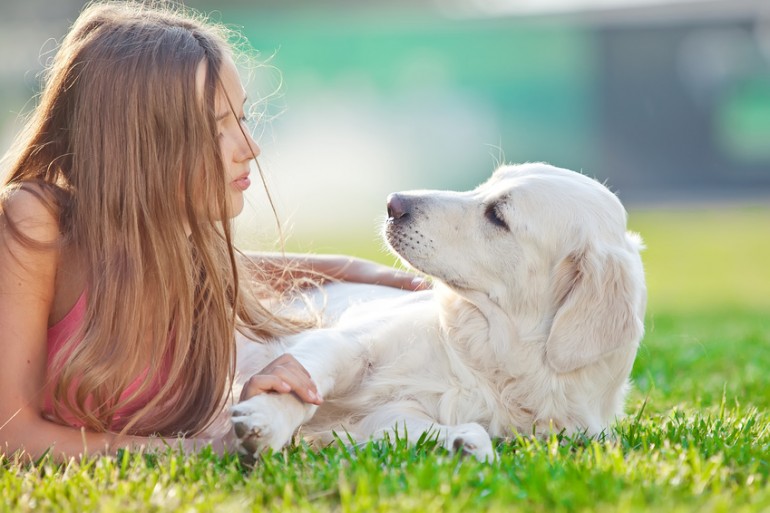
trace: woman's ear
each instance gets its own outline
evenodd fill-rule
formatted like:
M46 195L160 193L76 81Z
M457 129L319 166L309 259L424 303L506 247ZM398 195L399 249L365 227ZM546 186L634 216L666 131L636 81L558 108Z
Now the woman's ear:
M560 263L554 275L554 303L558 305L545 346L545 359L556 372L563 373L570 372L596 361L609 353L623 349L634 352L643 332L643 319L646 297L643 274L636 254L627 249L613 249L600 252L592 247L582 252L570 255Z

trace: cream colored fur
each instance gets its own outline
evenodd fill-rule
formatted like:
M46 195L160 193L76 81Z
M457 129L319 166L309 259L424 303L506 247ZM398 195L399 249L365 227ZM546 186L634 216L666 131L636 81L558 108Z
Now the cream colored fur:
M626 212L616 197L604 186L584 175L544 164L501 166L486 183L469 192L415 191L392 196L384 234L391 248L408 264L436 279L433 291L407 292L366 285L338 284L327 288L329 328L307 332L268 346L239 341L239 373L247 378L286 349L309 370L326 401L319 407L303 404L292 395L262 394L232 407L232 417L242 453L255 457L267 447L280 448L299 430L301 436L327 443L334 432L359 442L397 432L413 442L429 430L449 449L485 459L495 457L490 437L506 437L515 432L542 435L552 432L607 434L614 420L622 415L628 379L642 334L646 296L639 237L626 231Z

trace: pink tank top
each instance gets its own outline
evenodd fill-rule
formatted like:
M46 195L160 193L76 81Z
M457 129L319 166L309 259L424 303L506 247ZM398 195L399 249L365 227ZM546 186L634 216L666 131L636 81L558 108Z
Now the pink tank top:
M43 410L43 415L52 419L53 411L53 384L56 379L56 371L53 367L54 358L63 350L68 339L77 332L84 321L86 310L86 294L84 290L72 309L58 322L49 328L47 334L47 386L44 393ZM110 430L119 431L131 418L140 409L158 392L163 378L160 376L147 392L128 403L115 414ZM121 396L121 401L133 395L143 382L146 370L128 386ZM74 427L82 427L76 416L70 412L60 411L63 421ZM161 375L166 374L166 369L162 369Z

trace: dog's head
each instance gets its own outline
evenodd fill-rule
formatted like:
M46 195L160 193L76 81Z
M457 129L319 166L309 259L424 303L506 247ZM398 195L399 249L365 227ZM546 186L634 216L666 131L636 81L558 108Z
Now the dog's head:
M544 164L525 164L500 167L487 182L469 192L419 191L393 194L388 199L388 219L385 225L385 236L392 249L406 262L422 272L436 277L464 296L481 292L516 321L527 318L532 329L547 333L545 352L547 363L557 372L568 372L589 364L616 350L637 344L642 334L646 293L640 256L641 242L638 236L626 232L626 212L617 197L597 181L578 173Z

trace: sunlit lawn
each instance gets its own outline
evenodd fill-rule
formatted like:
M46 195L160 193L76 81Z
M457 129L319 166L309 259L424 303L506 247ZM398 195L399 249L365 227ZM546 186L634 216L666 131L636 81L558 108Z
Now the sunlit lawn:
M630 212L630 228L641 233L648 245L643 257L647 270L647 278L650 296L649 310L654 312L721 310L726 307L763 309L770 312L770 207L735 207L691 210L655 210Z
M267 458L253 469L243 468L236 459L204 455L188 458L172 453L149 456L127 454L57 467L46 461L32 468L7 459L0 467L0 509L11 511L474 511L732 511L770 511L770 420L766 411L770 400L770 208L762 208L631 211L631 227L642 234L648 246L644 256L650 293L646 335L633 372L635 384L628 403L629 417L618 424L617 441L559 440L536 441L522 436L498 444L499 461L488 464L454 458L427 441L412 450L399 443L372 444L352 450L339 443L318 453L299 446ZM363 247L346 241L329 239L322 248L393 262L375 245Z

